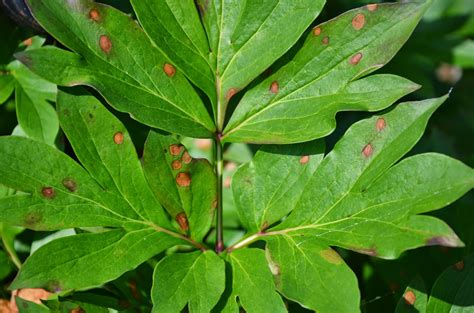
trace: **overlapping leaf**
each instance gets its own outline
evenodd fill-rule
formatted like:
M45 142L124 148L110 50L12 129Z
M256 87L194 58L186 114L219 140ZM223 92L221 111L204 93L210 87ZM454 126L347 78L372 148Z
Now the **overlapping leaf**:
M89 288L114 279L160 252L176 244L185 244L191 240L174 232L160 204L149 187L132 142L124 126L93 97L77 89L69 92L60 92L58 99L58 110L62 127L84 168L60 151L48 145L25 138L12 136L0 138L0 183L23 193L2 198L0 202L0 221L37 230L53 230L75 227L99 226L116 228L112 230L62 238L48 243L32 255L24 265L11 288L40 287L56 290ZM109 260L114 260L112 267Z
M16 56L24 63L40 75L60 85L72 86L77 85L89 85L95 88L118 110L129 113L140 122L179 134L200 137L208 137L214 131L214 125L201 100L190 84L171 62L149 39L136 22L116 9L88 0L63 1L57 0L44 1L30 1L29 5L35 17L47 31L75 53L55 48L45 48L28 51Z
M407 39L417 24L428 5L425 3L409 2L406 3L371 5L350 11L330 21L315 27L302 48L288 64L247 93L240 102L224 131L224 140L263 143L287 143L302 142L328 135L335 127L334 115L339 111L346 110L360 110L375 111L387 107L401 97L417 89L417 85L399 77L391 75L377 75L357 80L381 67L391 59Z
M274 275L277 288L284 296L318 312L354 312L358 310L359 297L357 284L351 272L337 254L328 246L336 246L383 258L394 258L405 250L427 245L461 246L461 242L453 231L442 221L433 217L418 214L438 209L452 202L474 187L474 170L458 161L439 154L427 154L410 157L393 166L418 140L423 132L429 117L444 101L446 97L419 102L403 103L391 111L354 124L321 162L316 161L309 178L303 175L300 179L285 178L287 167L301 165L298 160L307 160L302 147L299 155L294 156L295 146L282 146L280 152L287 155L273 155L264 150L258 153L253 162L241 168L234 178L234 190L244 190L249 183L247 175L242 175L252 168L255 172L258 193L250 193L244 205L237 206L240 214L256 233L230 249L232 251L258 239L266 240L268 261ZM266 231L249 223L265 214L266 203L275 195L281 196L281 182L291 184L294 195L287 205L292 212L282 223ZM259 170L262 160L273 165L268 176L275 184L264 188ZM330 295L341 293L344 289L346 302L331 300ZM281 158L291 159L282 166L276 161ZM280 211L277 206L278 220L289 212ZM255 211L247 212L249 205L254 205ZM323 279L324 275L335 275L330 279ZM340 286L342 280L348 285ZM243 193L236 193L237 198Z
M188 302L189 312L210 312L220 299L225 287L225 266L224 261L213 252L208 252L202 253L198 251L193 253L185 254L174 254L165 258L158 263L155 270L152 296L154 305L153 312L181 312Z
M156 196L171 216L177 220L182 230L186 233L190 230L191 237L198 241L202 240L210 228L214 218L214 213L217 203L216 188L216 176L210 163L205 159L194 159L180 142L173 137L161 135L155 132L150 132L145 147L143 159L145 173L152 189Z

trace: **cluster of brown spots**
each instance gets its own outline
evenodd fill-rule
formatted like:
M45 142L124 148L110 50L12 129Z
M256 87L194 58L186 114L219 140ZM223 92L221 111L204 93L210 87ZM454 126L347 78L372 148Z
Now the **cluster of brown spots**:
M192 162L192 157L190 155L188 151L184 151L182 158L182 161L186 164L188 164Z
M300 164L307 164L309 162L310 158L310 156L309 155L305 155L301 157L300 160Z
M115 143L115 144L119 145L123 143L124 137L122 132L118 132L114 134L113 139Z
M464 261L460 261L455 264L454 265L454 266L457 270L462 271L464 269L465 265Z
M363 54L359 52L360 53L358 53L351 57L350 62L350 64L355 65L357 65L361 60L363 56Z
M182 173L178 173L176 177L176 183L181 187L189 187L191 183L191 177L189 173L185 172L180 172Z
M87 312L80 307L78 307L73 309L69 312L72 313L85 313Z
M171 164L172 169L174 170L178 170L182 168L182 164L180 160L174 160Z
M184 231L188 231L189 229L188 220L186 215L185 212L182 212L177 215L176 216L175 218L177 222L180 227L180 229Z
M315 36L319 36L321 33L321 29L320 27L317 27L313 28L313 33Z
M328 262L334 264L341 264L343 261L340 255L334 250L330 248L328 249L322 250L319 252L320 256Z
M97 22L100 20L100 14L98 10L96 9L91 9L89 12L89 18L94 21Z
M368 10L372 12L376 10L378 6L378 4L368 4L367 7Z
M129 287L132 295L136 300L140 300L140 294L137 287L137 282L134 280L130 280L128 284Z
M77 190L77 183L71 178L65 178L62 182L63 186L67 188L69 191L74 192Z
M33 40L31 37L23 41L23 44L26 46L31 46L33 42Z
M163 67L163 70L168 77L173 77L176 73L176 68L172 65L168 63L165 63Z
M376 127L377 131L382 131L384 130L386 126L386 122L384 118L378 118L376 122Z
M413 291L411 291L409 290L404 293L403 297L406 304L409 305L413 306L415 304L416 300L416 296Z
M328 45L330 41L329 37L327 36L325 36L322 40L322 44L324 45Z
M355 30L359 30L363 28L365 24L365 18L364 14L360 13L354 17L352 21L352 25Z
M274 94L277 94L279 91L279 85L278 81L273 81L271 84L270 88L270 92Z
M233 96L238 93L238 89L234 88L232 88L228 90L226 94L226 100L229 101L230 101Z
M112 47L112 43L109 37L105 35L101 35L99 41L99 45L102 50L103 51L108 54L111 51Z
M172 156L176 156L180 155L184 148L182 145L176 144L171 144L169 148L170 153Z
M363 154L365 158L369 158L373 153L373 148L372 144L368 143L370 144L368 144L363 148L362 153Z
M55 190L51 187L43 187L41 192L43 196L44 197L50 199L54 198L55 196Z

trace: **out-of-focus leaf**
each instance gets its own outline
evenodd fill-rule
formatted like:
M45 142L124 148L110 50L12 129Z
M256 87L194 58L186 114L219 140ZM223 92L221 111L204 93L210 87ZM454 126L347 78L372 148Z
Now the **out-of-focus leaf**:
M217 304L225 287L225 266L224 261L213 252L198 252L183 254L174 254L166 257L158 263L155 269L152 293L153 303L154 303L153 312L159 313L164 312L180 312L188 305L188 309L190 313L204 312L210 312L213 307Z
M474 68L474 40L468 39L454 49L453 54L454 52L454 64L459 66L463 68Z

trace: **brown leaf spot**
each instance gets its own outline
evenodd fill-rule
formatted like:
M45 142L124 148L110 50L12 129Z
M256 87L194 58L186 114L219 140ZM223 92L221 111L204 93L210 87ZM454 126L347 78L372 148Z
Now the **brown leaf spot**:
M71 178L65 178L62 182L63 186L67 188L69 191L74 192L77 190L77 183Z
M184 231L188 231L189 229L188 220L186 214L183 212L182 212L177 215L176 216L175 218L180 227L180 229Z
M182 160L185 164L187 164L191 163L192 159L192 158L189 153L190 152L186 151L183 153Z
M31 37L23 41L23 44L26 46L31 46L33 42L33 40Z
M173 170L177 170L181 169L182 165L181 161L179 160L174 160L171 164L171 166Z
M111 41L108 36L104 35L101 35L99 41L99 45L102 50L103 51L108 54L112 48L112 44Z
M218 205L218 200L216 199L214 200L213 201L211 205L212 209L216 209Z
M124 137L122 132L118 132L114 134L113 139L115 143L115 144L119 145L123 143Z
M230 101L233 96L238 93L238 89L234 88L232 88L228 90L226 94L226 100L229 101Z
M89 12L89 18L94 21L97 22L99 21L101 17L99 11L96 9L91 9Z
M378 6L378 4L368 4L367 7L368 10L372 12L376 10Z
M454 265L454 266L457 270L462 271L464 269L465 265L464 261L460 261L455 264Z
M132 295L136 300L140 300L141 297L140 296L137 286L137 282L134 280L130 280L128 284L129 287Z
M439 245L449 247L457 247L459 243L457 237L449 236L436 236L427 240L426 243L427 246Z
M369 158L373 153L373 147L370 143L368 144L363 148L362 153L363 154L365 158Z
M189 173L185 172L180 172L182 173L178 173L176 177L176 183L181 187L189 187L191 183L191 177Z
M273 81L271 84L270 88L270 92L274 94L277 94L279 91L279 85L278 81Z
M319 36L321 33L321 28L319 27L315 27L314 29L313 27L313 32L314 36Z
M163 67L163 70L168 77L173 77L176 73L176 68L172 65L168 63L165 63Z
M386 126L386 122L384 118L379 118L376 122L376 127L377 131L382 131L384 130Z
M378 254L375 248L372 248L368 249L351 249L359 253L375 257L379 255Z
M85 313L87 312L80 307L78 307L73 309L69 312L72 313Z
M170 144L169 150L171 155L176 156L180 155L184 148L182 145L176 144L172 144L171 146Z
M358 53L351 57L350 62L350 64L355 65L357 65L361 60L363 56L363 54L359 52L360 53Z
M27 227L32 227L36 225L42 220L42 215L39 213L35 212L31 212L26 215L24 222Z
M409 290L404 293L403 297L406 304L409 305L413 306L415 304L416 300L416 296L413 291L411 291Z
M325 36L322 40L322 44L324 45L328 45L330 41L330 38L327 36Z
M335 264L341 264L343 261L339 254L334 250L330 248L328 249L322 250L319 252L320 256L330 263Z
M55 190L51 187L43 187L41 192L42 192L43 197L50 199L54 198L55 196Z
M311 156L305 155L301 157L300 160L300 164L304 164L303 165L308 163L310 159L310 157Z
M360 13L354 17L352 21L352 25L355 30L359 30L363 28L365 24L365 18L364 14Z

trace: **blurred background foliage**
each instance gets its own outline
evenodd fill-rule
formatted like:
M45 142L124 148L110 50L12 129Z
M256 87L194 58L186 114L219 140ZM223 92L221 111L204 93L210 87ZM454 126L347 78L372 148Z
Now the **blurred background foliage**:
M379 71L397 74L412 80L423 87L403 100L418 100L450 93L450 98L433 117L423 138L413 150L412 154L432 151L451 155L474 168L474 0L433 0L433 4L411 38L393 60ZM430 291L438 277L447 269L440 282L449 281L450 269L464 269L458 262L474 252L474 191L449 207L434 213L446 221L455 230L466 245L463 249L428 247L407 252L398 260L386 261L346 251L339 251L358 277L362 295L361 312L395 312L404 312L403 295L410 282L415 282L408 288L418 288L419 292ZM14 135L26 136L51 144L71 155L72 150L59 128L54 106L56 86L36 76L14 58L15 52L45 45L60 45L51 38L42 33L14 22L4 12L0 11L0 135ZM56 296L31 294L23 295L26 300L37 300L41 297L50 297L45 304L54 312L73 312L75 307L87 308L87 312L117 311L148 312L152 309L149 296L153 266L163 255L156 258L103 287L92 290ZM0 312L7 312L11 295L8 287L25 258L39 247L56 238L88 230L74 229L57 232L36 232L0 224L2 243L0 250L0 299ZM240 164L248 162L258 147L241 144L233 144L226 147L225 157L226 161L224 183L225 221L225 236L227 245L235 242L244 235L234 208L230 186L232 174ZM313 24L316 25L350 9L370 3L383 1L349 0L330 0L322 14ZM338 129L326 139L329 150L352 123L368 116L368 113L346 112L337 115ZM128 115L117 112L110 108L127 126L141 155L148 128L130 119ZM184 142L194 157L212 158L212 144L208 141L185 138ZM103 0L114 7L133 15L129 0ZM36 312L42 309L33 303L16 298L20 312ZM297 52L297 45L271 67L274 72ZM306 312L303 308L293 303L289 303L290 312ZM0 185L0 197L16 193ZM208 240L211 245L214 237L210 232ZM22 22L28 24L27 15Z

